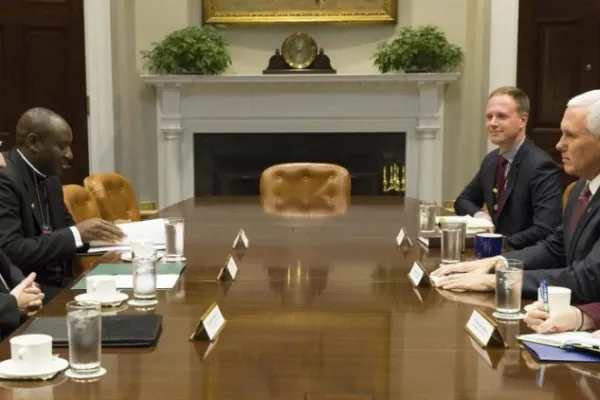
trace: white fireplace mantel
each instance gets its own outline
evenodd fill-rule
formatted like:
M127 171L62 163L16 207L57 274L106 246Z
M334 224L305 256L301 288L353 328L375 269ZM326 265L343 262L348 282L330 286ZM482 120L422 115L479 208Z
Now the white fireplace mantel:
M156 89L158 169L159 185L159 206L164 207L194 196L194 134L209 133L267 133L372 132L406 132L406 162L407 196L427 200L441 201L444 104L444 93L446 85L458 79L460 74L445 73L441 74L353 74L243 75L200 76L194 75L142 75L143 81Z

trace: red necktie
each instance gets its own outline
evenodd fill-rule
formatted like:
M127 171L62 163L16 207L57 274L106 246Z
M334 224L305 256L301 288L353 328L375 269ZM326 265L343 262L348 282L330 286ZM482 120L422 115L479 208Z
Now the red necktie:
M496 202L496 215L499 214L501 209L504 198L504 188L506 181L505 173L506 171L506 167L508 163L507 159L500 155L498 159L497 171L496 186L497 193Z
M572 234L574 232L583 213L583 211L589 203L591 196L591 192L588 185L586 185L578 197L572 217L570 223L570 229Z

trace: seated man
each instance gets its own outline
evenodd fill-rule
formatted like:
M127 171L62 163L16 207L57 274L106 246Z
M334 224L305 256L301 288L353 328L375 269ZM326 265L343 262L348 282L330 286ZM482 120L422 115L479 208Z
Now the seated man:
M542 150L526 137L525 133L530 105L528 96L518 88L505 87L494 90L489 97L487 108L487 133L489 140L499 148L486 155L477 174L456 199L454 206L457 215L469 215L486 218L495 225L495 232L505 235L505 244L513 249L520 249L532 245L545 238L560 225L562 209L561 200L562 193L559 169L547 153ZM487 207L489 214L481 210L484 203Z
M100 219L93 219L81 222L76 226L64 203L62 187L59 177L61 171L68 168L73 156L71 151L72 133L66 121L52 111L42 108L34 108L25 112L19 120L16 129L16 146L6 156L6 168L0 169L0 247L13 262L25 273L35 272L48 301L55 297L72 279L72 270L71 263L76 254L78 248L84 248L84 243L92 240L117 241L122 237L122 232L116 225Z
M543 279L550 285L563 286L572 289L572 301L576 303L588 303L600 301L600 194L597 194L600 183L600 90L594 90L575 97L569 101L561 123L562 136L556 147L561 152L565 170L568 174L580 177L569 196L562 225L544 240L524 249L503 254L507 258L523 260L525 270L523 274L522 293L525 298L537 298L537 291ZM486 259L444 266L433 272L432 276L441 277L435 285L441 288L459 290L493 291L495 287L495 275L490 273L499 256Z
M0 278L0 339L6 337L20 325L23 316L29 317L35 314L42 306L42 300L45 296L34 283L36 273L31 273L28 277L23 279L11 289L6 281ZM5 256L0 258L7 258Z

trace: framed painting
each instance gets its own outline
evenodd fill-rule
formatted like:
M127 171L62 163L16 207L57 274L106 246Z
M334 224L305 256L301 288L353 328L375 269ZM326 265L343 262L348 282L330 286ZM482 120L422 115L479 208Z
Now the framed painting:
M397 23L397 8L398 0L202 0L202 13L203 23L210 24L294 23L303 22L338 23L360 22L365 23Z

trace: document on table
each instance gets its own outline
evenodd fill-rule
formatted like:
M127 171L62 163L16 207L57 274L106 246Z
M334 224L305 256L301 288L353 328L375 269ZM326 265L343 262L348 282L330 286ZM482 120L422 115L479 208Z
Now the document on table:
M164 250L166 247L165 223L163 218L155 219L127 223L117 224L124 233L125 237L120 242L114 243L99 241L91 241L88 254L101 253L111 251L125 251L131 249L131 240L138 240L142 239L153 240L155 250Z
M172 289L175 285L180 276L179 274L163 274L155 276L157 280L156 285L156 289ZM133 275L116 275L116 285L118 289L133 289Z

